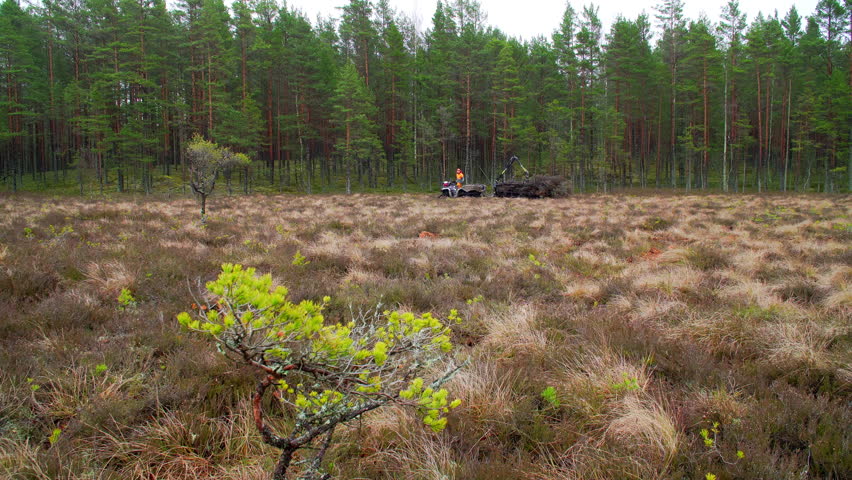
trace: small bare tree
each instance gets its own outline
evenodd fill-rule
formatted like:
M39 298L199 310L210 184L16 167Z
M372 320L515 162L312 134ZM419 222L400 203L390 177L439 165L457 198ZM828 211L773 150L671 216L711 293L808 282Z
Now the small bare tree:
M187 153L190 177L190 185L194 193L198 195L201 205L201 222L206 223L206 207L207 197L213 192L219 173L226 169L236 165L247 165L250 161L246 155L232 152L229 148L220 147L215 143L205 140L200 134L194 135L187 148Z
M287 300L287 289L273 286L270 275L256 276L252 268L244 269L239 265L225 264L218 279L207 284L206 306L177 317L184 327L208 336L226 356L257 369L260 377L252 398L254 422L264 442L281 450L272 479L285 480L296 450L314 448L316 453L303 464L300 478L314 480L331 478L322 470L322 459L331 444L335 428L372 410L391 403L411 405L422 415L424 423L437 432L445 427L447 413L461 402L448 399L448 392L441 388L460 368L446 361L451 348L449 328L433 316L394 312L365 316L345 324L326 324L321 312L327 296L320 305L310 301L293 304ZM288 434L277 433L264 421L263 400L269 391L283 409L293 415L293 425ZM430 381L424 381L421 374L441 371ZM454 311L450 319L458 320Z

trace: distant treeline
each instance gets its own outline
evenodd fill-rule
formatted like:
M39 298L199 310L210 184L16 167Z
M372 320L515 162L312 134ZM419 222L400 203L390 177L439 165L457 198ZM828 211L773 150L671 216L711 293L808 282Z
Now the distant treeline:
M567 176L577 191L627 187L740 190L849 191L852 175L852 3L822 0L810 17L795 11L747 19L734 0L723 7L718 25L705 18L685 19L682 0L664 0L652 17L617 18L605 36L595 7L566 7L560 28L550 37L521 42L488 25L485 12L475 0L440 1L427 31L417 33L410 18L395 12L386 1L350 0L337 19L310 20L273 0L235 0L229 11L222 0L181 0L170 11L164 0L44 0L24 9L16 0L4 0L0 8L0 84L0 173L3 189L44 188L74 180L103 189L145 191L183 183L185 146L195 133L253 159L235 173L244 187L316 190L427 187L463 168L469 180L488 183L513 153L533 172Z

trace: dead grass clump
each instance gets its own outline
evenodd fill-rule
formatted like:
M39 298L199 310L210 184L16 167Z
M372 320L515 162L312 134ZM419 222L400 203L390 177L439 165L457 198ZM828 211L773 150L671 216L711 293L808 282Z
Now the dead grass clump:
M683 321L681 325L669 331L667 335L672 338L693 343L708 352L716 354L721 354L742 359L754 358L761 350L760 341L757 337L757 331L762 322L748 315L710 314L712 315L692 315Z
M56 423L65 423L81 416L87 416L87 412L105 412L104 417L116 421L121 418L130 419L125 415L119 415L118 411L130 406L131 400L128 396L128 388L141 380L141 376L128 378L120 373L113 373L108 371L98 372L95 365L87 366L79 365L51 374L33 378L31 384L39 386L31 396L31 409L42 421ZM106 407L111 403L116 409L112 411ZM89 425L97 427L92 421Z
M779 296L782 300L791 300L807 304L819 303L825 297L824 292L816 282L808 278L798 275L791 278L786 278L777 286L773 288L773 292Z
M571 298L578 300L584 300L596 302L602 299L604 291L600 282L594 281L584 280L573 282L567 286L562 295Z
M396 456L403 452L407 455L415 455L416 451L409 451L407 447L421 440L416 438L422 431L423 425L411 411L400 406L389 406L369 413L364 417L364 421L346 425L338 435L340 439L337 448L333 448L329 455L330 459L335 465L335 473L345 478L392 478L404 472L404 465L396 464Z
M101 438L101 444L96 447L97 454L119 475L135 478L182 479L189 477L213 478L218 472L217 465L228 464L238 459L236 453L228 449L232 441L230 437L234 433L227 420L216 420L189 413L176 412L168 414L152 421L126 436L106 435Z
M681 301L662 298L660 297L650 297L637 300L633 317L644 322L655 320L662 324L675 324L681 322L688 310L687 304Z
M727 255L719 249L705 244L699 244L692 247L686 257L686 261L691 265L700 270L706 271L720 269L724 268L730 265L730 261Z
M730 283L719 290L719 296L734 305L755 305L764 310L768 310L783 303L781 299L775 295L772 288L768 285L762 282L736 276L729 279L735 283Z
M628 396L614 403L610 411L598 418L599 426L591 430L565 452L546 457L541 472L532 478L551 479L663 478L669 474L673 463L683 447L683 434L670 413L657 403L649 399L636 396Z
M655 291L670 295L681 293L693 293L700 285L705 276L703 272L690 267L672 267L664 269L652 271L638 275L633 281L634 287L641 290L651 291Z
M0 299L38 300L48 296L55 291L61 281L57 271L45 265L34 265L28 266L19 264L6 267L0 266Z
M852 307L852 285L841 286L842 289L830 293L824 298L823 303L826 307L834 309L840 308L844 308L844 309Z
M784 323L777 325L768 325L761 329L760 335L764 340L767 353L764 361L773 366L778 370L792 374L811 370L828 371L832 365L832 358L828 350L830 344L843 330L827 328L814 322L804 323Z
M547 352L547 338L543 331L537 329L536 312L534 307L527 305L517 305L510 307L505 311L493 312L482 319L487 331L483 344L504 357L517 355L533 357L540 357Z
M609 277L618 273L625 267L619 264L612 255L602 255L592 250L587 249L578 251L569 255L565 255L559 260L555 262L558 266L566 269L567 271L580 276L597 279Z
M45 465L41 459L41 447L26 441L17 441L7 438L0 438L0 477L10 479L52 480L56 478L50 468Z
M517 399L512 389L512 382L508 375L513 375L487 358L481 358L458 373L451 383L453 394L462 401L461 412L470 417L476 423L480 423L484 426L490 422L503 423L512 412Z
M85 275L88 279L88 282L95 286L103 298L116 297L122 288L128 288L132 286L136 280L138 273L129 267L123 262L115 260L102 263L89 263L85 269Z
M746 402L744 392L723 387L708 389L703 389L689 396L686 401L686 406L691 410L694 421L698 424L717 422L721 425L729 425L741 421L747 413L749 406Z
M28 317L31 322L43 329L52 330L82 328L91 330L102 327L114 317L118 304L117 297L111 299L111 305L105 306L102 300L95 298L93 294L85 289L73 289L63 292L55 293L35 306Z
M641 458L648 463L648 473L657 478L666 472L678 453L682 439L682 434L670 414L658 404L649 400L643 400L634 396L628 396L611 413L612 417L609 421L604 432L606 440L614 443L637 458Z
M672 221L658 216L654 216L646 219L640 226L641 229L648 231L661 231L669 228L673 223Z
M556 390L564 395L566 407L578 414L586 422L593 422L600 415L611 400L644 392L650 382L650 376L644 365L636 365L625 358L611 351L605 349L588 351L564 364L554 380Z
M446 480L459 478L461 459L447 435L427 435L401 437L399 442L391 448L378 453L377 460L381 465L385 475L390 474L390 478L397 478L407 480Z
M822 301L824 306L831 309L842 309L852 307L852 267L845 265L837 265L828 269L818 276L818 282L820 287L826 294Z
M687 263L690 257L693 253L692 249L685 247L671 247L661 252L657 257L658 261L663 264L682 264Z

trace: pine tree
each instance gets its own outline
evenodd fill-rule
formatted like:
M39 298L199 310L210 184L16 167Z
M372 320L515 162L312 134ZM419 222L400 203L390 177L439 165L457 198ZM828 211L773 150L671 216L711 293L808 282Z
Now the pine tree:
M16 0L5 0L0 6L0 64L4 65L1 81L5 96L0 101L0 114L2 121L0 128L0 160L3 176L11 181L13 191L17 191L25 166L25 158L29 153L31 162L37 161L34 152L26 152L26 134L28 126L34 119L33 102L45 88L43 77L39 78L39 72L34 55L40 42L39 33L34 24L32 16L22 10ZM34 175L36 168L32 169Z
M391 20L383 31L383 40L382 57L385 68L385 92L384 99L386 148L387 156L387 185L393 185L397 168L396 165L402 145L398 137L404 117L406 93L406 86L409 82L410 58L405 48L403 35L398 28L395 21Z
M702 189L708 186L711 145L711 82L716 81L715 67L721 59L716 47L716 40L711 31L712 27L707 17L702 17L696 22L691 22L685 38L684 66L683 71L684 82L680 89L684 98L683 103L688 110L687 120L688 125L680 139L686 148L686 180L685 186L688 191L696 183L692 172L698 173L697 183ZM696 154L700 160L696 169L694 159Z
M343 67L338 83L334 100L335 109L334 114L334 120L338 130L338 138L335 148L343 163L345 171L347 193L351 193L351 180L353 167L367 175L368 180L374 177L369 170L375 166L373 160L381 153L381 144L376 132L376 126L372 118L376 115L375 99L366 85L365 80L361 78L354 64L350 62Z
M601 110L600 100L604 92L603 84L600 80L602 56L601 43L602 27L597 14L597 8L593 6L588 6L584 8L579 30L576 36L576 50L580 97L579 110L580 114L579 153L583 158L588 158L592 163L592 168L596 168L601 176L603 172L603 151L601 143L603 132L598 128L603 119L601 115L597 115ZM585 165L580 164L580 188L585 189Z
M569 167L573 183L581 190L585 188L585 155L578 150L579 138L579 129L574 127L579 126L579 117L576 112L579 112L580 99L578 86L579 82L577 57L576 52L576 36L577 26L579 22L575 11L569 1L566 6L559 28L553 35L553 46L556 51L556 59L558 67L564 78L566 95L567 125L566 153L570 159L577 159L576 165L572 162Z
M740 12L738 0L730 0L722 9L722 19L718 27L726 53L727 59L725 63L725 133L723 149L723 169L722 176L723 190L727 192L731 185L736 191L735 158L736 146L740 146L738 131L739 105L737 95L736 80L741 70L738 65L739 56L742 49L742 36L745 29L746 16ZM730 151L730 161L727 159Z
M682 38L684 33L683 0L664 0L656 8L658 12L656 17L663 28L663 34L661 42L661 47L665 53L664 58L669 67L669 75L670 95L669 102L670 108L669 112L670 168L669 172L671 187L677 187L677 175L676 170L678 166L676 155L676 134L677 114L676 110L677 100L678 70L682 54Z
M371 71L371 65L374 61L378 40L378 34L372 22L372 3L368 0L350 0L349 4L343 7L343 11L340 32L344 54L346 58L356 63L360 74L364 77L367 86L370 87Z

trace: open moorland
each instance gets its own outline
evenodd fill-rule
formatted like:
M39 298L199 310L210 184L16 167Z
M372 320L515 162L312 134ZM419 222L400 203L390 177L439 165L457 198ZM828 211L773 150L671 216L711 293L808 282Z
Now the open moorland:
M208 343L180 328L174 316L192 305L200 283L214 279L225 261L255 267L289 288L291 300L331 298L325 318L339 321L381 305L445 317L456 308L463 321L453 327L454 356L471 361L446 387L463 402L450 416L446 431L435 434L406 409L391 407L374 411L342 430L327 458L334 479L748 479L852 478L852 200L849 196L621 195L539 200L481 198L452 200L423 195L260 196L211 199L209 221L202 227L194 200L105 200L3 195L0 202L0 477L18 479L268 479L277 451L262 444L251 420L250 398L256 374L229 362Z

